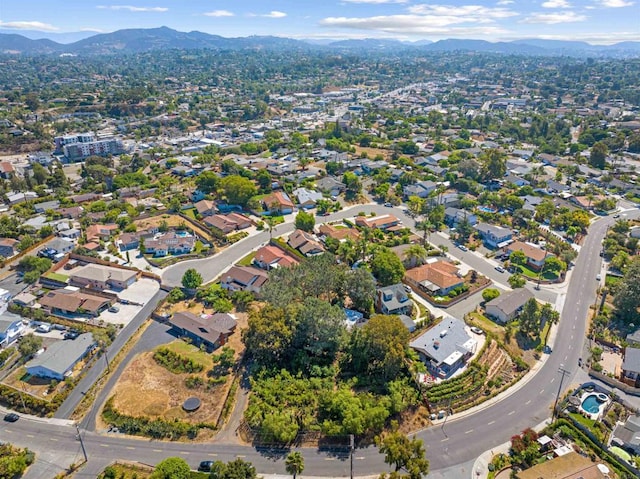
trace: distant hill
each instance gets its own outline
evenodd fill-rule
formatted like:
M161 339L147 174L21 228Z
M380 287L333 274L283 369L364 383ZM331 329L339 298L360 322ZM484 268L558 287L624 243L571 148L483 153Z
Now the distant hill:
M373 39L326 41L305 41L273 36L254 36L231 38L196 31L182 32L165 27L146 29L124 29L109 33L89 35L85 32L62 34L46 33L47 38L37 38L38 32L29 31L26 36L12 33L0 33L0 52L18 54L57 54L94 55L142 52L156 50L179 49L261 49L305 51L316 49L327 49L358 52L393 51L416 51L435 52L466 51L529 55L606 56L636 56L640 54L640 42L622 42L611 46L593 45L584 42L535 39L526 39L509 42L493 42L469 39L449 39L432 42L425 40L406 42L389 39ZM62 41L76 39L69 44ZM59 42L50 39L55 37Z

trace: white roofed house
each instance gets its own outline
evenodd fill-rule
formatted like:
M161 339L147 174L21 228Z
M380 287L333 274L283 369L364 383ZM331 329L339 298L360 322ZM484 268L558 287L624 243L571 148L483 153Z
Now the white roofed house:
M455 318L450 318L442 321L435 326L418 337L410 343L410 347L416 350L432 376L444 379L449 377L465 364L466 360L472 356L477 347L477 342L469 336L463 322Z
M25 327L21 317L15 314L9 312L0 313L0 347L5 347L11 344L20 337L21 334Z
M298 188L292 192L294 197L295 197L300 208L307 209L312 208L316 206L317 201L323 198L322 194L316 191L310 190L306 188Z

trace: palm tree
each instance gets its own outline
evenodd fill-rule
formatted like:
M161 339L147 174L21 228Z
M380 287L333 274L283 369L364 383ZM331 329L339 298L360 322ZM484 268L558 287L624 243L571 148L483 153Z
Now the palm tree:
M296 479L297 474L302 473L304 469L304 459L301 453L297 451L294 451L289 454L286 459L285 464L287 472L293 476L293 479Z
M410 268L423 264L427 257L427 251L423 246L415 244L410 246L405 252L404 257L406 264L406 266Z
M269 231L270 241L272 240L272 234L275 227L277 225L273 217L269 216L265 218L265 222Z
M427 220L423 220L421 221L417 221L416 224L416 228L421 231L423 232L422 245L424 247L425 247L427 243L428 237L430 235L431 229L434 226Z

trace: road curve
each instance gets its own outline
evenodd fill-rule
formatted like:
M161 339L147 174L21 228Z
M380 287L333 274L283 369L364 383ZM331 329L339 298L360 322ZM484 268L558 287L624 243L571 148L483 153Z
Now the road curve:
M549 417L550 409L558 389L560 378L558 369L562 364L571 374L562 382L565 389L577 371L577 359L582 356L588 308L594 302L597 283L595 279L600 267L599 249L608 224L613 223L609 217L593 222L576 261L560 322L553 352L538 373L523 387L508 397L476 414L459 419L451 418L444 427L434 427L421 432L417 435L425 441L432 471L441 470L473 459L486 450L504 442L514 434ZM191 444L160 442L85 432L85 444L91 461L104 462L116 458L141 461L153 464L170 455L183 456L193 467L201 460L210 459L231 460L238 456L251 461L261 473L284 474L282 453L258 450L254 447L219 444ZM74 428L35 421L24 418L0 431L0 438L20 446L28 446L37 451L41 449L70 451L78 448ZM165 272L167 282L178 281L187 267L195 267L202 272L205 281L214 279L222 270L266 241L268 233L260 233L226 249L214 257L175 265ZM305 473L311 476L349 476L349 462L345 452L320 451L304 449ZM355 451L354 475L378 474L387 468L376 448L371 447ZM324 222L348 217L359 211L381 213L392 212L410 226L414 222L401 212L377 205L363 205L322 218ZM294 229L292 224L279 225L276 235L281 235Z

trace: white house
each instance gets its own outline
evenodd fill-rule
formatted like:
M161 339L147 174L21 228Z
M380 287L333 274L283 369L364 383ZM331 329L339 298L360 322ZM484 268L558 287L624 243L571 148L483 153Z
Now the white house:
M61 380L71 375L73 368L95 347L95 342L91 333L83 333L74 340L59 341L52 344L45 352L31 360L26 365L27 373L37 377Z

